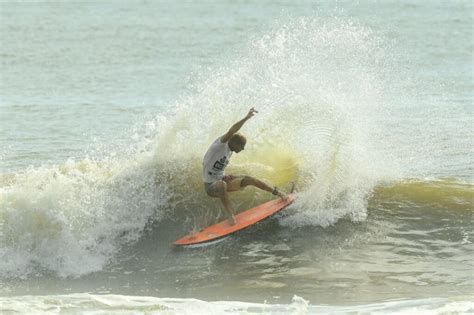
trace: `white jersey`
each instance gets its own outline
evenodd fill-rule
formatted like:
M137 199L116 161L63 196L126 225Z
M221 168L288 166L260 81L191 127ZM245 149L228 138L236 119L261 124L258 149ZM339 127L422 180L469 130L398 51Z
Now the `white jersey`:
M230 157L232 153L227 143L222 143L220 137L214 141L206 153L203 160L203 174L202 178L205 183L212 183L223 178L224 174L224 168L228 165Z

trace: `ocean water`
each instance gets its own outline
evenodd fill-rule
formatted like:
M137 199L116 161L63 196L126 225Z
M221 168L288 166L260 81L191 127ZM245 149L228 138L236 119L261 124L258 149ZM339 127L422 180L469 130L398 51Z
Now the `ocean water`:
M124 1L102 2L1 1L0 8L0 312L4 313L34 313L293 314L338 313L468 314L474 312L473 179L473 43L473 5L471 1L373 1ZM286 190L295 181L297 201L284 212L219 243L192 249L173 249L171 242L224 216L219 202L205 196L200 177L202 158L210 143L255 106L259 113L241 128L249 140L245 151L232 157L228 173L253 175ZM250 188L231 196L234 207L240 211L272 198L268 195Z

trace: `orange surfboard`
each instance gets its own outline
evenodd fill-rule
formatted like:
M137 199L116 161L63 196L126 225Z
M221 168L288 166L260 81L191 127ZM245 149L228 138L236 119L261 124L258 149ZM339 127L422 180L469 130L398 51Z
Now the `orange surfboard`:
M218 223L205 228L203 230L185 236L172 243L178 246L199 244L216 240L243 229L252 225L262 220L283 209L293 202L296 198L290 194L287 200L277 199L271 200L253 208L247 210L235 215L235 223L237 224L230 226L227 219Z

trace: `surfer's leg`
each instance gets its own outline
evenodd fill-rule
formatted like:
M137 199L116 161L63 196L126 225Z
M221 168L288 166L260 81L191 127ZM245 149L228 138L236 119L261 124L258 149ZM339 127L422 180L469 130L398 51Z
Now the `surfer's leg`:
M253 177L247 176L245 176L241 181L241 187L245 187L251 185L249 186L254 186L260 189L268 192L272 192L273 190L273 188L268 185L264 182Z
M232 178L230 181L226 181L227 187L227 192L233 192L238 191L243 189L243 186L241 186L241 182L243 178L243 176L232 176Z
M224 206L224 208L228 215L229 225L234 225L235 223L234 212L231 205L227 190L227 184L225 181L221 180L215 183L216 186L216 190L217 194Z
M264 182L260 180L250 176L244 176L244 177L241 181L241 187L245 187L250 185L271 193L280 197L287 200L288 196L286 194L278 190L276 187L274 188L271 187Z

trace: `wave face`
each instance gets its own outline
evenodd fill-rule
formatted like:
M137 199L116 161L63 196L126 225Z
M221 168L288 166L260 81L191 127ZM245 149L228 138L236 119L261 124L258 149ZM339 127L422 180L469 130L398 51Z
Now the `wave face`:
M113 260L121 249L136 242L148 229L157 227L164 219L176 221L190 229L202 227L219 214L220 204L204 195L201 180L201 160L209 144L245 115L251 105L260 111L241 131L249 138L245 153L233 156L228 173L256 176L274 185L285 187L292 181L297 182L298 198L293 207L294 213L280 222L291 227L333 225L343 217L356 222L365 221L374 186L398 178L392 160L378 150L374 140L381 133L376 117L387 110L383 106L391 71L390 56L383 41L369 29L338 19L323 23L312 19L299 19L273 28L255 39L234 59L214 69L195 74L195 83L190 86L191 93L178 99L169 109L145 124L143 130L131 135L129 143L112 154L101 152L105 158L88 158L67 161L63 165L33 168L2 178L2 191L0 197L0 277L23 278L35 273L53 274L62 277L75 277L101 270ZM388 188L376 188L375 198L391 198L399 194L410 199L413 194L422 199L424 189L414 183ZM236 208L243 209L270 197L250 188L234 199Z
M474 189L473 185L452 179L439 179L437 180L406 180L393 183L389 185L382 185L375 187L370 202L371 204L384 203L394 203L405 207L409 206L413 208L428 207L435 209L448 209L451 211L460 211L468 213L474 210L473 206L474 196Z

